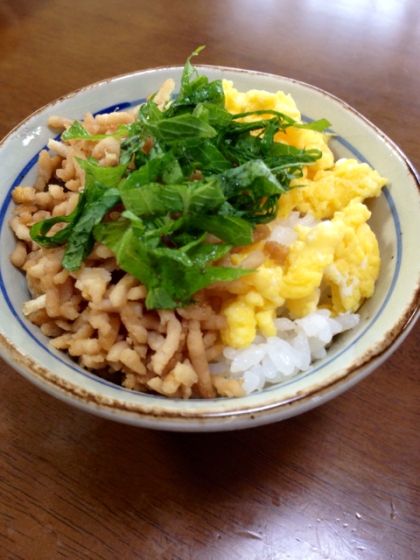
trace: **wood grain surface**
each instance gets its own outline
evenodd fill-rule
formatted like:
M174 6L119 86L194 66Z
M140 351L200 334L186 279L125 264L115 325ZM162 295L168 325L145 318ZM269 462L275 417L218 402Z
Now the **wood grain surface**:
M420 556L420 394L419 359L420 329L417 325L392 357L366 379L338 398L304 415L273 425L230 433L184 434L149 431L107 421L71 407L40 391L0 360L0 558L10 560L87 559L267 560L290 559L317 560L417 560ZM420 170L420 2L414 0L92 0L3 0L0 4L0 138L39 107L68 92L107 77L156 66L181 64L198 45L208 45L200 56L200 63L246 68L283 75L316 85L345 100L383 130Z

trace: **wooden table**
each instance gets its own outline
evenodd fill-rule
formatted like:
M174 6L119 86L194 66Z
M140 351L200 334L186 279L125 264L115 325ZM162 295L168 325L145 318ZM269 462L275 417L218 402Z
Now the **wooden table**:
M90 559L273 560L288 558L310 560L414 560L420 557L420 379L418 373L420 330L418 326L390 359L356 387L322 407L292 419L264 427L230 433L182 434L150 431L122 425L90 415L58 401L31 385L4 362L0 362L0 557L9 560ZM161 65L181 64L198 45L208 45L200 56L201 63L248 68L287 76L319 86L348 102L390 136L420 170L419 134L420 112L420 3L416 0L316 0L89 0L4 0L0 5L0 137L34 110L69 91L110 76Z

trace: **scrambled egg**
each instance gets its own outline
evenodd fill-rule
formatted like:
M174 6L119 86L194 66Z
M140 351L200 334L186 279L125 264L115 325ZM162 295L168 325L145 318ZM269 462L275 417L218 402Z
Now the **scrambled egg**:
M310 213L317 219L323 219L332 217L336 211L340 211L353 200L362 202L366 198L376 197L380 195L382 187L386 184L387 180L381 177L378 172L365 163L360 164L355 159L345 159L337 161L330 169L316 171L313 180L306 179L298 181L305 188L296 188L289 191L280 198L279 217L287 217L292 210L297 210L304 214Z
M233 86L233 81L223 80L223 86L225 97L225 108L232 113L240 113L263 110L274 110L283 113L301 123L301 115L291 95L280 91L275 94L259 90L250 90L245 93L238 92ZM261 116L255 116L253 120L258 120Z
M256 271L243 277L231 290L231 297L225 304L222 312L227 318L228 328L222 332L223 343L236 348L247 347L254 339L258 331L267 337L276 335L275 319L279 310L286 310L294 317L303 317L320 308L328 308L334 316L348 312L356 313L365 299L372 296L380 267L380 258L377 239L367 223L371 213L363 203L366 198L378 197L387 180L366 164L351 159L335 161L327 143L328 135L304 129L291 128L285 133L278 133L274 139L302 148L317 148L324 154L317 165L305 170L305 178L298 181L303 187L291 190L280 198L279 218L285 218L293 211L313 215L319 222L313 227L295 225L297 239L289 245L283 262L273 258L264 249L265 241L260 241L231 256L232 264L237 267L252 251L264 251L266 258ZM286 114L300 122L300 114L292 98L281 92L274 94L254 90L241 94L232 87L232 83L224 81L226 108L233 113L265 109L273 109Z
M225 80L223 80L223 85L225 96L225 106L228 111L232 113L241 113L268 109L277 111L293 118L296 122L301 123L301 115L292 97L280 91L275 94L263 91L251 90L245 93L238 92L233 86L233 82ZM290 127L285 131L287 133L279 132L273 137L276 141L285 143L293 146L299 149L317 149L322 152L322 156L316 164L305 170L310 177L319 170L330 168L334 162L334 157L327 143L328 139L328 135L312 130L301 129ZM257 120L263 117L259 115L246 117L245 120Z

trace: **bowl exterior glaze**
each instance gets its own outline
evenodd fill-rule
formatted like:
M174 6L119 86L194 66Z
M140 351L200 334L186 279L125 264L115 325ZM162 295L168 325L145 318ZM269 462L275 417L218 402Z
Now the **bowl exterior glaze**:
M334 134L330 145L336 157L352 157L368 163L390 180L381 197L368 202L372 213L370 224L378 238L382 260L381 271L374 296L360 309L361 321L355 329L340 336L330 349L326 358L313 364L310 370L290 380L242 398L203 400L172 400L162 397L137 393L111 384L80 368L65 354L55 351L38 329L22 316L22 303L30 298L24 276L11 265L9 258L16 242L8 226L13 206L10 194L15 185L30 185L35 181L37 154L46 146L48 139L57 135L46 126L49 115L58 115L81 120L86 112L107 112L139 104L151 93L157 90L165 79L172 77L179 86L182 67L159 68L117 77L82 89L57 100L33 114L7 136L0 145L0 244L0 351L5 360L31 381L53 395L90 412L112 419L148 428L182 431L215 431L244 428L273 422L304 412L338 395L365 377L389 356L408 334L418 316L420 292L420 260L418 256L418 241L420 237L420 182L417 174L405 156L384 134L348 105L328 93L303 83L286 78L243 70L203 66L197 68L211 79L222 78L232 80L238 90L260 89L290 93L296 102L304 120L326 118L332 123L331 130Z

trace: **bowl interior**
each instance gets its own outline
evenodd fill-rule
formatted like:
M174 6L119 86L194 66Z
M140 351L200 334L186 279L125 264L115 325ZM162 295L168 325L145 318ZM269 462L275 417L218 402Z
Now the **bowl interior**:
M351 157L368 163L390 180L380 198L368 202L372 213L370 224L379 241L382 263L375 293L360 309L361 321L357 327L339 336L330 349L326 358L313 364L310 370L287 381L240 399L190 400L170 400L162 397L137 393L116 386L82 369L66 355L53 349L38 328L25 319L21 311L23 302L30 298L25 278L11 264L8 257L14 246L15 239L7 224L13 208L9 192L18 184L31 186L35 180L37 155L55 133L46 126L48 117L54 114L80 120L88 110L94 114L136 105L157 89L166 78L173 77L179 85L182 68L164 68L123 76L85 88L41 109L9 134L0 146L0 160L2 171L0 179L0 241L2 249L0 256L0 349L4 357L25 376L54 395L93 412L116 419L147 427L183 430L214 430L244 427L277 420L302 412L337 395L366 375L390 353L409 331L417 314L420 265L413 239L420 239L420 203L418 178L401 152L376 128L344 103L323 91L289 79L246 71L202 66L199 71L214 79L221 77L232 80L237 90L262 89L290 93L295 100L304 120L327 118L332 124L331 130L335 135L330 144L336 158Z

